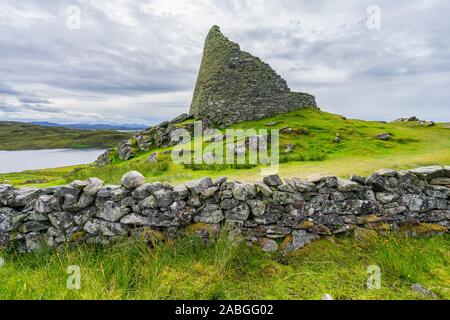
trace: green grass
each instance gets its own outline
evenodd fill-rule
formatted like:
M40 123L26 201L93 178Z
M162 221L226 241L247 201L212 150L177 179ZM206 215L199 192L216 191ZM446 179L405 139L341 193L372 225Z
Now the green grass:
M361 246L352 238L330 238L317 241L289 255L263 253L260 249L245 244L231 245L225 236L207 247L199 239L187 237L167 243L157 243L152 247L140 242L123 241L109 248L83 245L57 251L28 254L0 252L5 262L0 269L0 299L320 299L325 292L337 299L420 299L425 298L409 290L412 283L419 283L434 291L440 299L450 299L450 236L426 238L406 238L391 236L375 239L369 244ZM79 265L81 272L81 290L68 290L66 286L68 265ZM381 290L367 290L366 283L368 276L367 267L375 264L381 268Z
M103 148L114 147L122 140L129 138L133 134L129 133L120 132L109 130L79 130L60 127L50 127L17 122L0 122L0 150L26 150L49 149L74 148Z
M279 174L283 177L297 176L303 178L311 174L319 172L347 177L351 174L367 175L381 168L404 169L428 165L450 165L450 125L442 123L432 127L424 127L414 123L382 123L382 122L345 119L341 116L314 109L303 109L257 121L244 122L233 127L237 129L265 129L290 127L304 132L299 134L280 134L280 148L284 151L284 144L289 143L294 144L294 152L287 154L280 153ZM82 179L97 175L108 183L119 183L121 174L128 170L142 170L148 181L160 180L175 183L206 176L216 177L226 175L231 179L246 181L261 179L260 167L252 165L177 165L172 162L169 155L164 155L157 167L145 161L152 152L163 152L164 147L140 153L135 157L127 161L120 161L117 157L113 157L113 163L105 167L85 166L40 170L9 174L0 174L0 183L5 180L17 186L29 185L46 186L64 183L73 178ZM393 135L390 141L375 140L375 134L388 132ZM264 124L275 121L279 123L273 127L268 127ZM334 138L338 132L342 140L335 144Z

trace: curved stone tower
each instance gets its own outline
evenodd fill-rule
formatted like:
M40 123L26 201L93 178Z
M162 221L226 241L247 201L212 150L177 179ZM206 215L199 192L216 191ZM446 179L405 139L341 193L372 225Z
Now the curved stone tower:
M237 43L232 42L222 34L218 26L213 26L210 30L205 41L203 56L190 109L190 115L198 119L207 118L215 124L222 127L248 120L255 120L305 107L316 107L314 96L305 93L291 92L285 80L280 77L269 65L258 58L246 52L242 51Z

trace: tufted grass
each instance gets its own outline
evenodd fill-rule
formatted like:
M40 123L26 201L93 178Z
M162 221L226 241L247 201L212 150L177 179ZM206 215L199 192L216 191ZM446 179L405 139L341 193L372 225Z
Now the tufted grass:
M0 299L320 299L325 292L337 299L425 299L410 290L411 283L419 283L433 290L440 299L450 299L450 235L440 237L424 238L404 238L396 235L376 239L362 247L351 237L322 239L286 257L278 253L268 254L245 244L231 245L225 236L207 247L199 239L187 237L168 243L157 243L153 248L141 242L123 241L109 248L83 245L58 251L27 254L0 252L5 263L0 268ZM68 290L66 286L68 265L79 265L81 269L81 290ZM370 290L366 289L367 269L371 265L378 265L381 270L381 290Z

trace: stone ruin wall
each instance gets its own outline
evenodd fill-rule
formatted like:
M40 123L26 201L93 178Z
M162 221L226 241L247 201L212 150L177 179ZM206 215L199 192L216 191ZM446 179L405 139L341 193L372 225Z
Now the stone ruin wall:
M43 246L58 247L66 243L84 242L106 244L135 235L158 234L165 237L175 237L189 231L206 238L218 233L224 228L252 244L259 245L266 251L282 250L288 252L300 248L315 239L330 235L380 231L399 230L408 227L410 234L431 233L446 233L450 224L450 167L433 166L404 171L380 170L367 178L352 176L349 181L330 176L314 175L305 180L293 178L283 181L276 175L266 177L261 181L250 184L220 178L216 180L205 178L173 187L166 183L154 183L144 184L144 178L139 172L131 172L124 175L120 186L106 185L96 177L83 181L75 181L69 185L41 189L29 188L16 189L9 185L0 185L0 247L12 247L29 252L37 250Z

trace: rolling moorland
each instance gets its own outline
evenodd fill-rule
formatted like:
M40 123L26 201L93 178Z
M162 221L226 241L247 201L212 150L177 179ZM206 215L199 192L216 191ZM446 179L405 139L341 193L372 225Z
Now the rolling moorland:
M97 130L97 131L73 129L62 127L51 127L18 122L0 122L0 150L12 151L17 150L59 149L70 148L107 148L116 145L118 142L131 136L133 134L126 132L119 132L111 130Z

